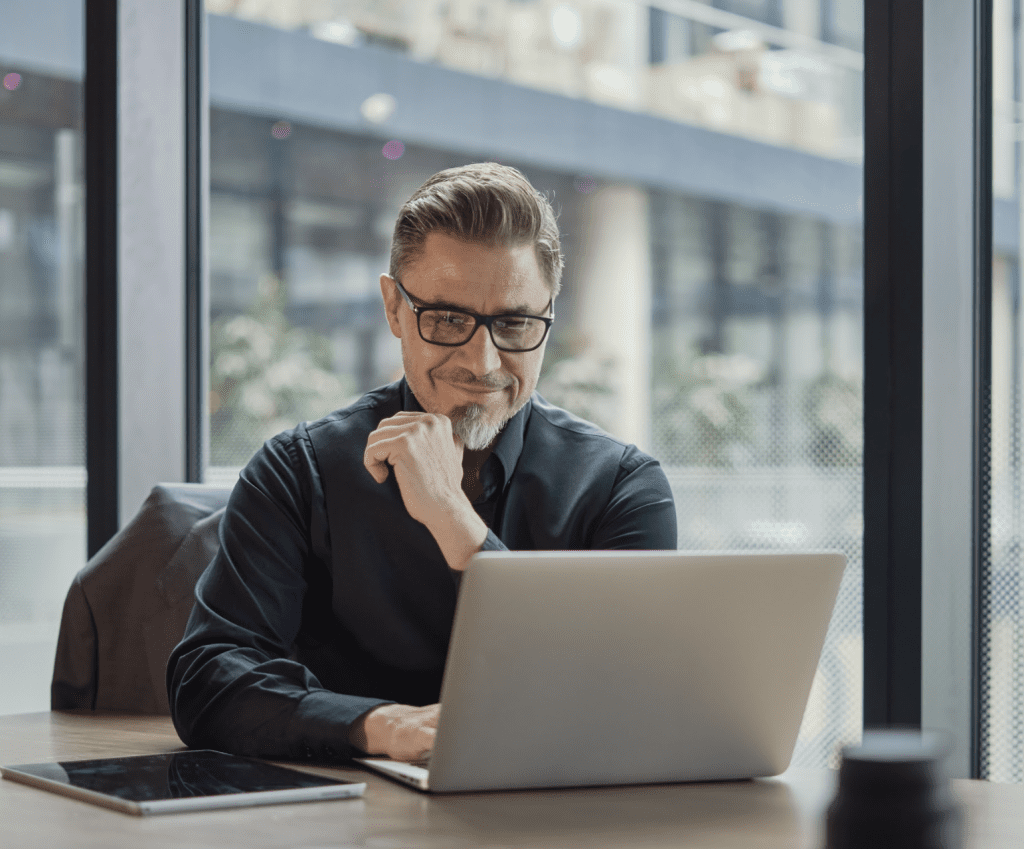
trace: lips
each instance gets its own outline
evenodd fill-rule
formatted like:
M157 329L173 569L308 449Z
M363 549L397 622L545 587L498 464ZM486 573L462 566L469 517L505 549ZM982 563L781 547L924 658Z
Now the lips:
M462 380L455 377L447 377L443 375L438 375L442 380L450 386L457 390L471 394L489 394L506 391L512 387L513 381L505 381L500 384L477 380L471 381Z
M503 391L509 387L507 386L496 387L478 386L468 386L461 384L453 383L452 386L461 391L471 394L491 394Z

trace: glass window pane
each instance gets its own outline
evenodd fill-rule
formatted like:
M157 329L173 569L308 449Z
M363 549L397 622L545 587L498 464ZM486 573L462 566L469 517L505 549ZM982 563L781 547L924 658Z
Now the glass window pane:
M1012 0L995 0L993 7L993 247L990 520L982 602L983 609L981 690L982 704L982 777L997 781L1024 782L1024 646L1024 610L1021 603L1021 578L1024 573L1022 511L1024 507L1021 442L1024 432L1022 421L1022 334L1020 240L1021 184L1019 114L1022 88L1019 15Z
M558 207L567 267L539 388L542 395L659 457L675 492L682 549L833 548L847 553L849 567L807 711L795 763L835 764L839 746L860 736L861 624L862 287L860 211L862 130L859 4L836 0L761 0L653 5L591 0L476 0L245 4L208 0L211 54L211 480L229 480L263 440L303 418L314 418L401 374L400 348L384 322L377 277L387 269L391 227L400 204L430 174L449 166L490 158L518 166Z
M85 562L83 319L83 225L81 44L82 30L80 3L66 4L73 13L58 24L26 13L19 0L0 0L0 149L0 681L0 713L48 709L50 680L60 614L69 583Z

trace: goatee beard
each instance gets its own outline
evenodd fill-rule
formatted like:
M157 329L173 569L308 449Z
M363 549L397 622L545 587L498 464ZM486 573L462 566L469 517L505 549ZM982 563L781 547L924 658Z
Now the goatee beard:
M477 404L470 404L453 409L451 416L453 432L463 443L465 450L478 451L486 449L509 421L508 417L496 423L487 421L485 417L486 410L484 406Z

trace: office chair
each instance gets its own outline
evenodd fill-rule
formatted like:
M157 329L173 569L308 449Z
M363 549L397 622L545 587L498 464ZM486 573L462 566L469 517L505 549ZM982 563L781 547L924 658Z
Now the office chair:
M181 638L194 602L194 584L218 550L218 526L231 489L197 484L157 484L135 517L96 553L72 581L63 609L51 688L51 707L56 710L78 708L169 715L164 669L171 650Z

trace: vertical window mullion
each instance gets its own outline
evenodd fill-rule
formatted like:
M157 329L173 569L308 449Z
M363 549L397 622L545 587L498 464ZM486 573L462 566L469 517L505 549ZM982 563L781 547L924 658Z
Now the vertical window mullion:
M971 599L972 625L971 632L970 775L976 778L982 777L983 745L982 735L983 719L982 713L984 662L984 640L988 630L987 599L992 554L990 534L992 490L991 448L992 444L992 281L992 227L993 181L992 158L993 132L993 0L974 0L974 107L973 111L974 173L973 245L974 249L974 396L972 430L973 457Z
M96 0L85 0L85 74L84 97L85 133L85 326L87 554L90 558L118 530L120 467L119 441L118 204L119 180L118 155L119 127L118 70L118 4Z
M884 0L867 0L865 7L865 163L864 167L865 287L864 614L864 726L919 725L921 718L921 523L922 257L922 139L923 3L917 0L894 4Z
M185 98L185 327L185 481L201 482L206 458L205 419L206 375L206 342L205 227L205 215L207 187L204 144L208 105L205 93L205 13L203 0L184 0Z

